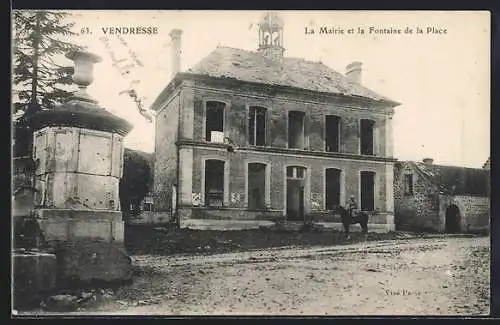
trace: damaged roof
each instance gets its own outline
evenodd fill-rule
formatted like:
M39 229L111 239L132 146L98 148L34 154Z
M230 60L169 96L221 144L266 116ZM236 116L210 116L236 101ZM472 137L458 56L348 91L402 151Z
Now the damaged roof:
M243 81L290 87L301 88L307 90L364 98L377 101L381 101L393 106L399 106L399 103L380 95L373 91L357 83L349 81L344 75L332 69L320 62L315 62L297 58L284 57L280 60L272 60L257 52L227 47L219 47L202 60L188 72L194 74L220 78L230 78Z
M446 166L442 165L428 164L421 162L410 162L420 173L422 175L439 188L441 193L445 194L456 195L489 196L489 189L490 175L489 171L484 169L470 168L455 166Z

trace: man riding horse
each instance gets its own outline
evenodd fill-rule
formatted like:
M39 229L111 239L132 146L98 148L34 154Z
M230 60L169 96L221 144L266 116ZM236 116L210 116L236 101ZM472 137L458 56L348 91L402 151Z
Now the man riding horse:
M349 239L350 237L349 232L350 234L350 225L359 223L362 229L362 233L366 235L368 231L368 221L369 215L364 211L359 211L354 196L350 196L350 198L346 205L346 209L340 205L336 207L335 211L340 213L342 223L344 227L346 238Z
M356 203L354 195L351 195L349 200L346 205L349 211L350 218L354 220L354 213L357 212L357 203Z

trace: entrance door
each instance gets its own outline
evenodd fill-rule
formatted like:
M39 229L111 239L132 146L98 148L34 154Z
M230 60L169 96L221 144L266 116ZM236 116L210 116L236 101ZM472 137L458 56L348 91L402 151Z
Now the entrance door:
M287 220L293 220L302 221L304 217L304 188L302 184L302 180L296 179L287 179Z
M459 208L455 205L451 205L446 209L445 224L445 231L449 233L455 233L460 231L460 213Z

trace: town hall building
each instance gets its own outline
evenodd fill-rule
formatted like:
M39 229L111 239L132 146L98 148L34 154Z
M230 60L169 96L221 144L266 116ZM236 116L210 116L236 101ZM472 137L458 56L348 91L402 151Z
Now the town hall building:
M394 108L401 104L378 94L362 85L362 63L354 62L348 65L344 74L335 71L322 63L284 56L283 20L277 14L266 14L259 25L259 41L256 52L220 46L187 72L180 72L181 30L171 31L174 71L172 79L151 106L156 112L154 190L154 208L157 213L167 214L183 227L208 227L212 225L262 225L282 221L338 222L338 216L333 216L332 209L337 205L345 205L350 196L354 196L361 210L371 212L370 227L387 231L394 230L393 150L392 123Z

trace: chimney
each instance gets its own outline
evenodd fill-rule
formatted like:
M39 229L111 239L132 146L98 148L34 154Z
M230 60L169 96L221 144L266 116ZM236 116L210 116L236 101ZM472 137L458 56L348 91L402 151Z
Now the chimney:
M179 71L180 73L181 57L181 52L182 54L181 46L181 42L182 30L178 29L174 29L168 34L171 38L171 53L172 59L171 70L171 74L172 80Z
M428 165L432 165L433 163L433 159L431 158L425 158L422 160L424 164Z
M349 81L354 82L360 84L361 80L362 62L361 62L356 61L351 63L346 66L346 72L345 74Z

